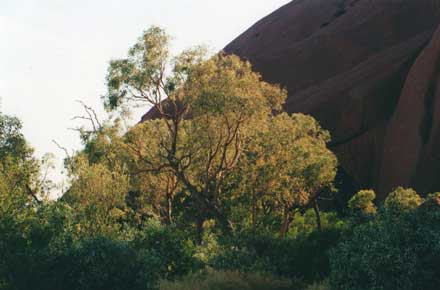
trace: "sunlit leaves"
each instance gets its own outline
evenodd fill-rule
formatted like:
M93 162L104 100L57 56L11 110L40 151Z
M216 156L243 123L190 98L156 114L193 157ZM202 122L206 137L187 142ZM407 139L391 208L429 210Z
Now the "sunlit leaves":
M361 190L350 199L348 205L349 209L356 215L360 215L362 217L371 217L375 215L377 211L377 209L374 203L376 196L375 192L372 190Z

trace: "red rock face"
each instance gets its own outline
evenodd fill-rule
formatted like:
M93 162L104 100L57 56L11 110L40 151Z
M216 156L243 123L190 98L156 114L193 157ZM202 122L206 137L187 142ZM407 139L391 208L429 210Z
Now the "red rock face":
M344 171L354 178L360 187L376 189L382 198L397 185L412 186L422 192L440 190L440 28L435 32L440 22L440 0L295 0L260 21L226 47L224 52L236 54L252 63L267 81L284 85L290 93L285 108L288 113L301 112L313 115L332 133L333 139L332 147L338 156Z
M438 157L440 153L438 129L440 113L439 109L440 95L439 87L440 81L440 26L425 49L420 53L408 75L396 109L387 127L384 144L384 152L382 160L379 189L388 189L395 184L410 186L414 184L421 189L428 190L435 190L439 183L440 173L438 164Z

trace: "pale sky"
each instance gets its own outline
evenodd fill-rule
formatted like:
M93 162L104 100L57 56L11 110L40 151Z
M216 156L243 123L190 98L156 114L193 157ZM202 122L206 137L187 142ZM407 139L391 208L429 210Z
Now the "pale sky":
M0 0L0 82L1 112L19 117L24 122L24 134L39 156L47 152L56 153L59 163L64 154L51 142L53 138L68 149L78 149L80 144L77 133L67 129L81 124L70 119L74 116L82 114L81 107L74 100L81 100L93 107L104 117L100 96L105 93L105 78L108 62L112 59L125 57L128 50L145 29L152 25L158 25L166 29L174 38L173 49L177 52L197 44L205 44L215 51L219 50L262 17L290 1L286 0L224 0L220 1L208 0ZM136 121L141 117L139 112L132 121Z

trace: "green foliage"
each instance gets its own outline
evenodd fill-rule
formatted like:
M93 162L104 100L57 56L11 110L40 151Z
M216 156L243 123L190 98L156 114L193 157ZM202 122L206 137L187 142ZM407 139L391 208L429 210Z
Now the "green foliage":
M61 204L52 204L54 205L40 206L35 209L29 209L28 207L20 205L14 213L3 213L0 217L0 226L2 234L0 242L0 280L5 285L5 289L43 289L44 282L40 282L47 273L46 263L52 259L68 245L72 245L73 239L66 234L72 229L72 223L70 223L70 218L73 214L68 207Z
M234 271L210 271L188 276L181 280L175 282L163 281L160 286L160 290L192 290L196 289L211 290L234 290L238 289L243 290L265 290L269 289L278 290L302 290L306 286L302 283L297 281L292 281L287 279L277 278L271 275L255 273L251 274L246 274Z
M389 194L385 201L385 208L392 212L398 213L412 210L418 207L424 201L417 193L417 192L412 189L406 189L399 187L394 191Z
M4 115L0 113L0 214L2 210L11 210L16 209L19 203L25 203L30 207L46 198L53 187L52 183L47 177L49 170L53 169L52 158L53 154L45 154L40 161L33 156L33 150L27 143L21 131L22 127L21 123L17 118Z
M166 228L156 224L147 224L140 228L135 230L131 239L123 238L127 235L121 232L117 237L110 236L105 232L98 232L85 236L78 227L78 221L83 220L82 213L61 202L41 206L36 212L30 213L19 220L13 216L0 216L0 228L3 232L0 242L0 285L4 285L2 289L94 289L156 289L159 279L171 278L184 274L195 269L196 263L192 257L193 253L191 245L176 229Z
M166 68L162 65L168 61L169 53L169 45L170 37L160 27L151 27L140 37L135 45L128 51L129 59L115 60L110 62L108 73L107 81L109 89L109 93L105 101L106 108L113 109L119 107L124 101L131 87L149 88L158 84L154 81L161 77L159 74Z
M316 216L313 209L308 209L302 214L296 214L292 222L291 227L288 233L288 237L296 239L298 238L300 239L306 237L311 234L317 232L316 221ZM345 222L340 218L339 218L335 212L321 212L321 222L323 230L342 230L345 226Z
M32 150L28 146L24 137L21 132L22 126L20 120L14 117L8 116L0 113L0 159L3 159L7 156L12 156L19 159L24 160L30 158L32 154Z
M218 236L214 230L215 221L210 221L206 221L203 226L204 226L203 235L199 245L198 244L196 248L194 257L200 261L203 265L207 265L216 258L220 251L220 245Z
M153 27L146 31L129 52L127 58L111 62L107 77L108 93L104 99L108 109L113 110L129 105L133 101L141 101L150 105L155 119L147 120L129 132L123 146L128 154L129 171L136 173L132 180L133 203L136 208L159 218L169 224L175 221L177 212L188 228L193 228L200 239L203 222L214 219L217 227L227 234L238 228L252 227L256 228L264 206L269 204L282 222L281 235L288 231L291 218L295 210L306 205L326 188L331 188L336 174L337 161L334 155L326 146L330 139L330 134L321 128L318 122L311 117L300 114L289 116L285 114L273 115L280 111L287 95L286 91L278 86L263 81L260 75L254 72L249 62L240 60L237 56L220 54L208 56L203 48L199 47L185 51L173 59L169 52L169 37L161 28ZM237 204L246 202L247 208Z
M419 207L415 206L420 202L420 198L414 191L400 189L393 193L387 201L386 205L372 221L355 227L352 234L347 237L331 254L331 261L332 269L330 279L332 289L343 290L389 290L436 289L439 282L440 273L438 266L440 259L440 208L436 200L429 200Z
M38 162L33 156L33 151L28 145L24 137L21 132L22 124L17 118L4 115L0 113L0 201L3 201L0 205L0 212L2 209L6 210L6 205L12 202L27 202L27 198L33 196L35 199L39 189L33 189L38 184L39 172L39 166ZM30 202L34 202L35 200L30 200Z
M76 161L74 175L71 181L71 185L68 191L62 199L75 209L81 218L78 222L77 227L80 232L85 236L92 236L96 234L110 233L119 231L120 226L116 221L124 221L127 217L127 210L125 200L129 188L128 177L122 168L118 167L110 168L101 163L95 164L90 164L88 160L80 157Z
M363 218L369 218L373 216L377 213L377 209L374 203L376 196L375 192L371 190L361 190L349 200L348 207L352 212L356 216Z
M296 232L284 239L280 239L273 235L253 233L248 234L242 233L238 236L231 238L222 241L218 254L208 264L215 269L226 270L234 270L244 272L269 272L280 276L303 279L308 282L324 279L329 274L329 261L327 252L339 242L341 232L344 228L343 223L335 221L332 215L323 214L323 232L318 232L315 227L307 226L308 214L304 217L299 217L293 223L301 227Z
M184 275L197 269L199 265L194 257L194 246L179 229L173 227L160 225L160 223L152 222L143 226L137 233L133 242L133 247L139 251L143 251L150 259L154 259L157 263L155 266L154 270L157 275L163 279L173 279Z
M41 289L88 289L92 290L103 289L155 289L157 281L160 277L157 267L162 266L161 262L157 257L148 255L148 253L140 252L131 246L129 242L117 240L102 237L89 240L83 240L73 247L67 248L48 265L45 266L53 271L42 273L48 281L41 283Z
M321 191L326 188L331 188L336 174L337 160L334 155L326 146L330 139L329 133L321 128L316 120L311 117L300 114L294 114L290 117L286 114L281 114L269 120L266 129L260 128L246 151L246 158L243 158L240 174L242 179L243 195L249 195L249 203L252 208L252 222L255 227L258 222L257 217L266 203L274 207L282 221L280 232L282 236L287 233L295 211L308 205L313 199L317 198Z
M327 282L325 280L324 282L316 283L314 283L308 286L305 290L328 290L330 289Z

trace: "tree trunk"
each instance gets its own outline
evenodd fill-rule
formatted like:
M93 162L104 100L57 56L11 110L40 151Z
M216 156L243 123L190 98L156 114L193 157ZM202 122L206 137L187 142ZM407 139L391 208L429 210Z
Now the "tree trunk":
M233 227L231 222L223 212L216 207L214 207L212 213L219 225L224 235L225 234L227 236L231 236L233 232Z
M286 236L290 226L290 213L288 209L286 208L284 208L283 213L282 224L281 226L279 235L281 239L284 239Z
M255 234L256 230L256 214L257 209L256 200L256 194L254 190L252 190L252 229Z
M201 245L203 240L203 223L204 223L203 219L197 218L196 223L196 243L197 245Z
M314 207L314 211L316 216L316 222L318 231L321 232L322 230L321 220L319 207L317 199L315 199L313 209Z
M172 214L172 198L168 193L167 200L167 209L166 207L167 221L168 225L171 225L173 223Z

